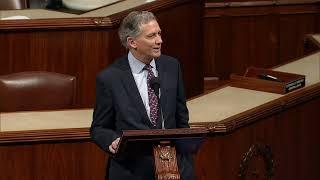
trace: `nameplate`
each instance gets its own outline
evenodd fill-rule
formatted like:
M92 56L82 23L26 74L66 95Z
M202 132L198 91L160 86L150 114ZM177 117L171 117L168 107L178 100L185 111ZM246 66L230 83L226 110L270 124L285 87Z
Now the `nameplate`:
M275 93L282 94L288 93L305 86L305 75L276 71L260 68L251 67L246 69L246 73L242 76L237 75L235 74L231 74L230 77L231 82L231 86L249 89L255 90Z

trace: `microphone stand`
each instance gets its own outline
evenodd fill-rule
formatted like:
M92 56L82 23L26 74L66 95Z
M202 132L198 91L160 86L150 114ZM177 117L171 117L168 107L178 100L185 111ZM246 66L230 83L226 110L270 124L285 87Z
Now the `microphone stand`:
M158 101L158 105L160 112L161 121L161 125L162 129L165 129L164 122L163 112L162 109L160 100L159 93L156 93L156 94Z

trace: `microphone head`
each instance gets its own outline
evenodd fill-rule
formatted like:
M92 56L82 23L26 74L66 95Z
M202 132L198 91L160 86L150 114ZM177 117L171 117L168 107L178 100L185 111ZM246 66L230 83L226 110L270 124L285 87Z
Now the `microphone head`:
M160 79L157 77L153 77L150 81L150 85L152 89L153 89L157 97L159 97L160 82Z

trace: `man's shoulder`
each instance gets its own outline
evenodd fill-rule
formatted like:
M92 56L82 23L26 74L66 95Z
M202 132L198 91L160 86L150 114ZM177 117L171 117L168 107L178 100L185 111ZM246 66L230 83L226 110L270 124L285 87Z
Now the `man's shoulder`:
M166 61L177 61L177 59L171 56L165 55L163 54L158 58Z
M111 77L115 77L115 76L123 71L123 67L124 67L127 60L127 56L125 56L127 55L120 57L116 59L113 63L109 65L98 73L97 77L104 78L109 77L108 80Z
M175 58L171 56L165 55L161 55L159 58L159 59L161 63L170 64L179 64L178 60Z

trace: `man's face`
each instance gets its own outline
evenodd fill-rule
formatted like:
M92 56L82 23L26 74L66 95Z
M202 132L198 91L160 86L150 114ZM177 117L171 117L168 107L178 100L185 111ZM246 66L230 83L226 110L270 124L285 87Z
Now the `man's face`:
M140 28L141 28L141 34L136 37L131 39L131 42L129 38L129 41L130 45L134 48L133 53L134 56L138 59L146 63L149 63L152 59L160 56L161 54L161 46L162 42L161 35L161 30L156 20L152 20L146 24L142 24Z

